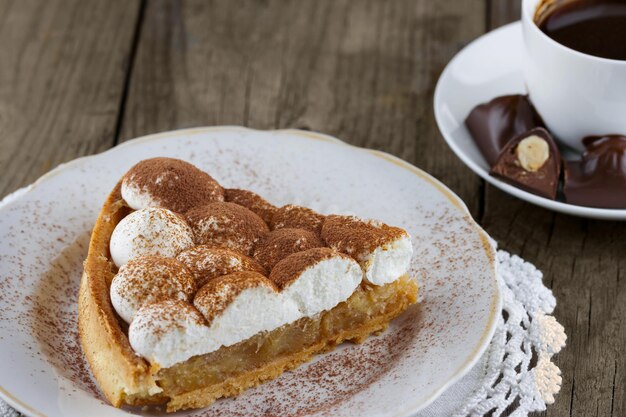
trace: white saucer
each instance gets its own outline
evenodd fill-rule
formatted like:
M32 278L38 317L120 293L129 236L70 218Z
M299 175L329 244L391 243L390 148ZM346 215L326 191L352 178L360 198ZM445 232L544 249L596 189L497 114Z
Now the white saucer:
M435 116L440 130L448 145L467 166L486 181L506 192L530 203L555 211L577 216L610 220L626 220L626 209L606 209L578 206L559 201L555 201L532 194L503 182L489 175L489 166L480 153L464 124L464 120L474 106L502 95L526 93L522 71L523 44L521 23L516 22L500 28L482 36L468 45L452 59L443 72L436 87L434 99Z

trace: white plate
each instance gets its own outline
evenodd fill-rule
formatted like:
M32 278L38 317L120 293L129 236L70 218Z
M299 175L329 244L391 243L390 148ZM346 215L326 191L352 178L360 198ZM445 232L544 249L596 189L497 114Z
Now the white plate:
M472 221L463 203L444 186L420 170L388 154L352 147L327 136L301 131L257 131L232 127L215 127L168 132L132 141L99 155L79 159L55 169L0 208L0 365L0 393L8 402L26 414L51 417L118 416L142 410L116 410L102 401L81 354L76 329L76 296L90 231L104 199L123 173L137 161L158 155L183 158L206 170L226 187L244 187L259 192L278 206L290 202L309 205L323 212L349 212L366 217L373 217L406 228L411 233L416 249L412 271L421 284L421 305L406 312L385 333L360 345L343 345L339 349L236 398L221 400L204 410L179 414L194 416L261 415L408 416L429 403L473 365L489 344L501 306L499 287L495 276L494 251L486 234Z
M489 175L489 167L474 142L464 124L465 119L474 106L502 95L513 94L526 94L522 70L523 45L521 23L515 22L488 33L469 44L451 60L443 72L436 87L434 99L435 115L440 130L447 143L459 158L473 171L488 182L504 191L521 199L545 208L564 213L577 216L611 220L626 220L626 209L606 209L578 206L541 197L512 186ZM574 156L566 153L566 157Z

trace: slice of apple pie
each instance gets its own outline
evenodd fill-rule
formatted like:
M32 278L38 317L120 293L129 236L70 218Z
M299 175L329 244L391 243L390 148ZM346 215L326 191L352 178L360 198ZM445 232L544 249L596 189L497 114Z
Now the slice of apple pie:
M79 295L79 329L83 349L101 390L114 406L160 404L170 411L207 406L219 398L234 395L310 360L314 354L331 349L343 341L363 342L370 334L384 330L389 322L417 300L417 284L407 275L413 248L406 230L348 216L322 215L310 209L292 205L277 208L253 192L237 189L223 189L210 175L183 161L167 158L155 158L140 162L127 172L106 200L93 230Z

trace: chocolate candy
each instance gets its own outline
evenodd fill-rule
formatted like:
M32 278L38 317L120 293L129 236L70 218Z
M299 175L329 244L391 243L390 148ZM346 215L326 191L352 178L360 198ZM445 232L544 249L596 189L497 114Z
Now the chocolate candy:
M527 95L510 95L495 98L489 102L476 106L466 118L465 123L478 147L490 166L496 162L501 151L512 138L536 127L544 127L543 121L530 102Z
M494 176L498 177L511 184L535 194L551 199L555 199L558 186L561 168L561 158L559 150L550 134L544 128L536 128L512 138L501 152L490 173Z
M564 189L565 198L568 203L592 207L611 208L626 208L626 136L616 135L608 135L606 136L591 136L583 139L586 150L580 161L565 161Z

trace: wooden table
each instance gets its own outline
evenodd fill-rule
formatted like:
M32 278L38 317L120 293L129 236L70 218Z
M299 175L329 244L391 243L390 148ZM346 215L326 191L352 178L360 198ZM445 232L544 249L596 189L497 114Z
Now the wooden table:
M4 0L0 4L0 197L29 183L59 163L107 149L127 139L154 132L193 126L234 124L266 129L291 127L326 132L352 144L388 151L432 173L464 199L476 219L505 249L522 256L542 269L558 300L556 315L568 333L568 347L555 359L563 374L563 387L554 404L548 408L547 416L626 416L626 228L625 224L585 220L553 213L515 199L484 183L461 163L444 144L433 119L432 96L438 76L451 57L472 39L499 25L518 18L519 0L272 1L211 1L123 0L91 1L69 0Z

